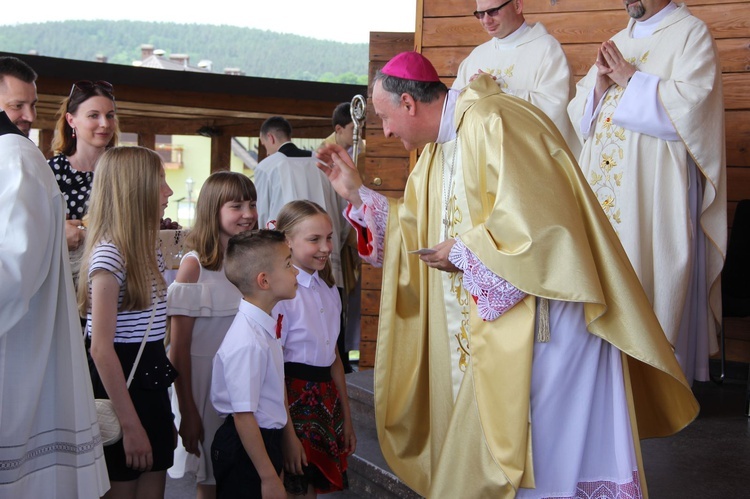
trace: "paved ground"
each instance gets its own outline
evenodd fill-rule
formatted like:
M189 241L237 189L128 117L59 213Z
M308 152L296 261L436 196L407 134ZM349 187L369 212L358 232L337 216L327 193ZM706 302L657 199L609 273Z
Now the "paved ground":
M714 383L695 383L694 391L702 407L700 417L683 431L672 437L642 441L642 450L650 497L656 499L717 499L750 497L750 419L744 415L746 382L737 380L718 385ZM190 499L196 497L192 480L185 478L180 480L168 479L166 499ZM348 492L323 496L333 499L360 497L355 493Z

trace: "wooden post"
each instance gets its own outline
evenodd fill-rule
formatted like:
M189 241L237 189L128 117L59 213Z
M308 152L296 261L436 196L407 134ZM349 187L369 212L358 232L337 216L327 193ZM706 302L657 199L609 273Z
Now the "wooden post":
M265 147L262 142L258 141L258 164L268 156L268 153Z
M155 133L147 133L149 132L143 133L140 132L137 134L138 138L138 145L155 151L156 146L155 137Z
M220 134L211 137L211 162L210 169L211 173L219 171L230 171L231 147L231 136L228 135Z
M365 185L395 199L401 197L410 171L410 156L398 139L384 137L381 121L375 114L369 94L365 134L367 144L364 169ZM382 270L363 263L362 270L361 320L360 354L359 369L373 368L374 362L379 316L379 310L382 282ZM414 48L415 38L414 33L370 33L370 72L371 76L396 54Z
M39 132L39 148L40 150L46 158L51 158L53 153L51 149L51 144L54 134L54 130L44 129L40 129Z

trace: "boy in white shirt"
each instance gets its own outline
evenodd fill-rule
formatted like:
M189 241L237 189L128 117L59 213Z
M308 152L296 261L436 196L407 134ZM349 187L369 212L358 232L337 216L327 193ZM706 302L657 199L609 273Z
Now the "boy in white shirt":
M211 454L217 486L217 498L261 497L266 498L287 498L280 474L283 462L281 447L283 429L287 423L287 413L284 386L283 354L280 340L281 317L271 317L271 310L278 301L296 297L297 270L291 263L291 253L282 232L270 230L247 231L232 237L228 244L224 267L227 278L239 289L243 296L238 312L214 359L211 399L215 409L227 419L217 431L212 445Z

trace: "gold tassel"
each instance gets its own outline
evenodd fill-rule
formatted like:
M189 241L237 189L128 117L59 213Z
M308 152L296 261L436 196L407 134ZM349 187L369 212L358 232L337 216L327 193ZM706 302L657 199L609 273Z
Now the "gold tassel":
M544 343L548 343L550 340L550 320L549 301L548 299L539 297L537 301L537 318L538 316L537 342Z

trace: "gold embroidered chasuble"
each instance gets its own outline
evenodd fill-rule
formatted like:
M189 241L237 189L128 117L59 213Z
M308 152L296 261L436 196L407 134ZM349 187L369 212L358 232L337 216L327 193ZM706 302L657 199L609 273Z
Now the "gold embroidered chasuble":
M613 40L625 58L640 71L659 77L658 96L681 140L667 141L618 126L612 118L626 90L616 84L608 90L590 138L586 140L580 158L580 166L626 250L670 342L676 343L691 276L691 266L696 264L695 245L688 197L690 157L699 170L703 199L698 222L707 238L705 263L708 324L697 325L700 332L708 335L709 350L717 351L716 326L721 320L721 291L720 276L726 253L726 185L724 121L721 70L715 44L706 25L691 15L684 3L666 17L651 36L639 39L630 38L635 23L632 19L627 28L614 36ZM584 111L585 102L595 83L596 69L595 65L578 85L576 96L568 108L573 122L579 123Z
M631 381L636 423L633 434L647 437L668 435L681 429L696 417L698 407L646 298L611 227L554 125L539 109L519 99L502 93L490 77L477 78L458 98L456 118L465 191L455 194L466 198L471 229L459 235L466 245L489 269L530 295L492 323L479 319L474 301L470 302L468 366L454 403L452 394L450 338L460 327L446 322L442 273L428 268L409 250L434 246L440 242L443 215L441 145L428 144L409 178L403 198L389 203L375 378L376 422L383 455L395 473L420 494L430 497L513 497L517 488L534 486L529 409L531 370L535 334L536 296L583 303L588 331L610 342L626 354L625 379Z

